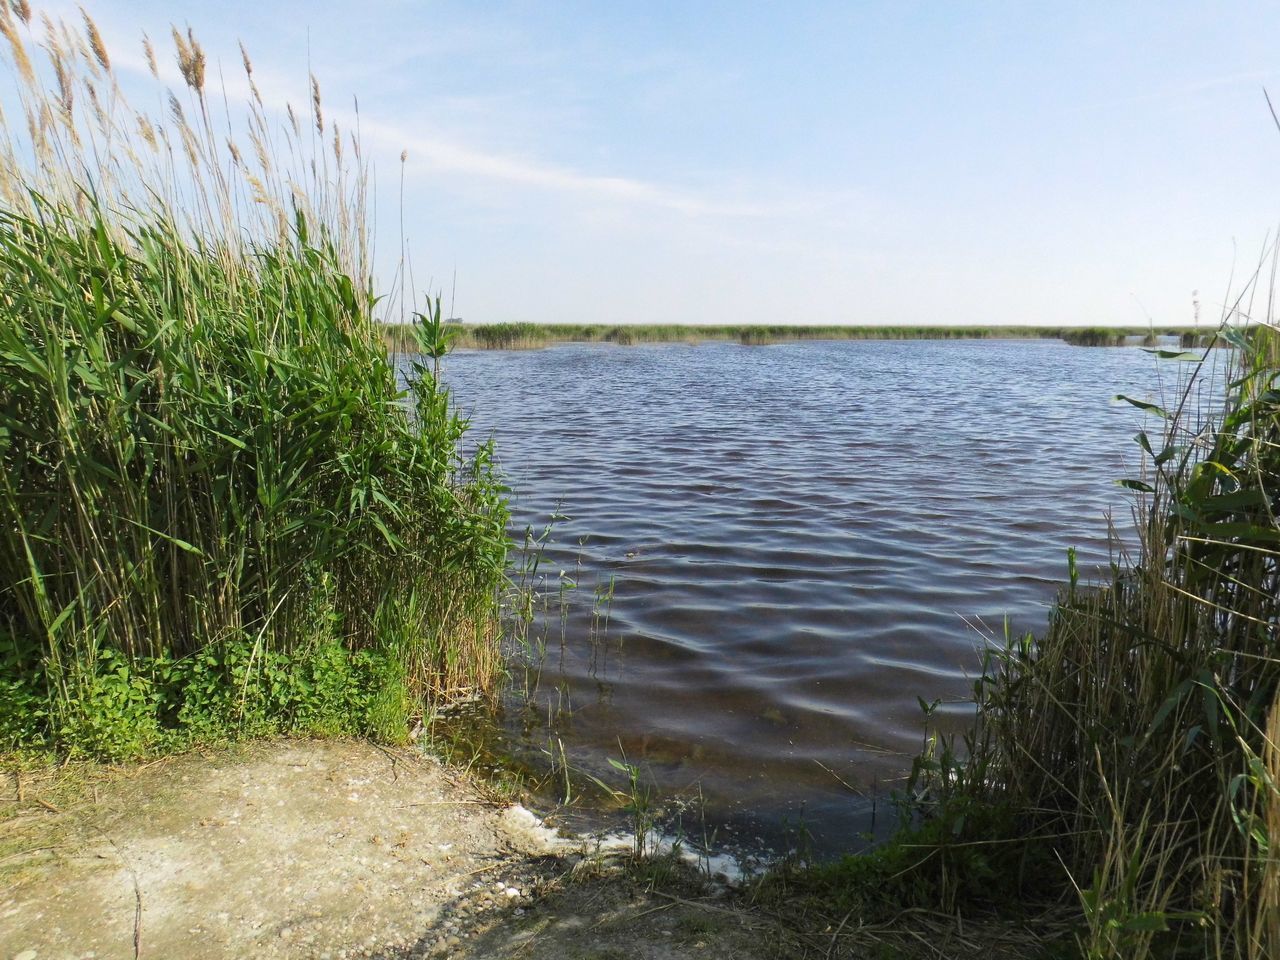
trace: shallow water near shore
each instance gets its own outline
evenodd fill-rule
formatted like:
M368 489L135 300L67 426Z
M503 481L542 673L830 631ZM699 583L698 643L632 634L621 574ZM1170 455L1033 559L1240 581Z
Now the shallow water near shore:
M500 462L512 486L515 521L539 531L558 515L536 573L547 603L535 632L548 644L541 670L519 675L492 729L501 750L547 769L557 762L622 787L611 758L635 764L661 797L682 797L695 808L696 832L781 846L802 827L820 854L856 849L862 833L888 825L887 798L920 746L925 726L920 701L942 700L934 715L944 729L963 730L984 637L1040 629L1073 545L1084 576L1108 563L1107 513L1126 526L1130 502L1114 480L1136 474L1142 415L1115 394L1157 400L1175 385L1176 370L1137 348L1079 349L1056 341L794 342L753 348L721 343L619 347L583 343L530 352L457 352L447 359L443 374L479 437L495 435Z

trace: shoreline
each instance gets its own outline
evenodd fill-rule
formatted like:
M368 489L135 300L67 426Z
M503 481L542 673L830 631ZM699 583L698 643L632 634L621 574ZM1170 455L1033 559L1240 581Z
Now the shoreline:
M783 863L735 882L669 849L636 857L623 838L558 834L513 797L497 793L485 780L419 750L348 739L254 740L114 766L85 763L25 770L10 763L0 782L0 956L14 960L100 960L264 958L275 960L624 960L798 960L812 958L923 960L945 943L948 957L1011 960L1028 956L1070 930L1057 915L1012 904L997 913L969 912L963 919L909 906L893 912L850 909L807 881L804 863Z
M347 740L268 740L112 768L88 767L38 776L9 772L3 797L7 814L0 822L0 956L39 960L57 957L184 957L200 960L233 956L294 958L553 957L605 958L638 955L715 958L789 956L798 932L745 908L734 891L667 855L636 862L599 838L558 836L520 804L495 794L474 778L418 751Z
M456 348L486 350L536 349L574 343L605 343L623 346L670 343L694 345L712 342L735 342L749 346L809 341L875 340L1059 340L1078 346L1155 345L1162 338L1175 338L1186 346L1203 345L1200 341L1213 335L1213 331L1202 327L1169 325L1156 328L1149 326L1100 327L1096 326L901 326L757 325L561 324L497 323L493 324L445 324L445 330ZM379 323L379 332L388 350L394 353L417 352L413 324Z

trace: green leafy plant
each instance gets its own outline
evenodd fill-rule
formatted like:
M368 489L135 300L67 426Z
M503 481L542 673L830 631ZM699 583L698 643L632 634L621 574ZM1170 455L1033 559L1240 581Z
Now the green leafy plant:
M0 735L9 743L120 757L191 740L286 730L365 732L399 737L427 701L491 688L500 671L498 599L506 583L506 495L487 444L464 456L466 422L454 409L437 367L451 340L434 307L406 386L381 341L366 245L364 173L346 135L325 121L317 92L311 111L314 142L294 116L279 152L267 111L255 96L244 116L219 116L204 84L203 53L190 33L175 50L183 80L163 116L129 110L93 24L37 45L10 5L0 5L0 23L25 114L0 130L0 682L12 696L0 711ZM59 82L94 90L98 100L61 98Z

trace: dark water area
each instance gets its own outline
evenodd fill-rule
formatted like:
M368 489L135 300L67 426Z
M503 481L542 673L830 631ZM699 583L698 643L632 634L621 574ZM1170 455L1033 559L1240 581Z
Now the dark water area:
M498 721L508 750L534 759L563 750L571 767L613 783L622 778L607 760L625 755L664 796L694 797L712 829L775 843L802 822L820 852L855 849L876 808L884 826L885 800L921 745L925 723L918 700L942 700L936 715L944 729L962 730L972 715L967 703L984 638L1041 628L1073 545L1085 576L1109 563L1107 513L1126 526L1131 505L1114 480L1136 473L1141 412L1112 398L1119 393L1156 401L1176 383L1175 369L1137 348L1077 348L1055 341L851 341L745 347L729 343L642 346L568 345L532 352L461 352L448 357L443 374L478 435L496 437L499 460L513 488L515 521L539 529L558 514L539 569L547 659L536 678L519 677Z

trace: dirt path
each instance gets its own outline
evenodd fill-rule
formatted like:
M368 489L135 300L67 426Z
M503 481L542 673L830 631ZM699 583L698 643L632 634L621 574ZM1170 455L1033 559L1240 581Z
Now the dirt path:
M556 839L522 808L496 803L440 765L409 751L387 751L365 743L331 742L266 742L204 758L193 755L141 767L80 788L69 803L9 774L0 826L0 960L224 958L495 957L585 960L772 957L786 955L787 934L770 922L703 892L652 892L581 847Z

